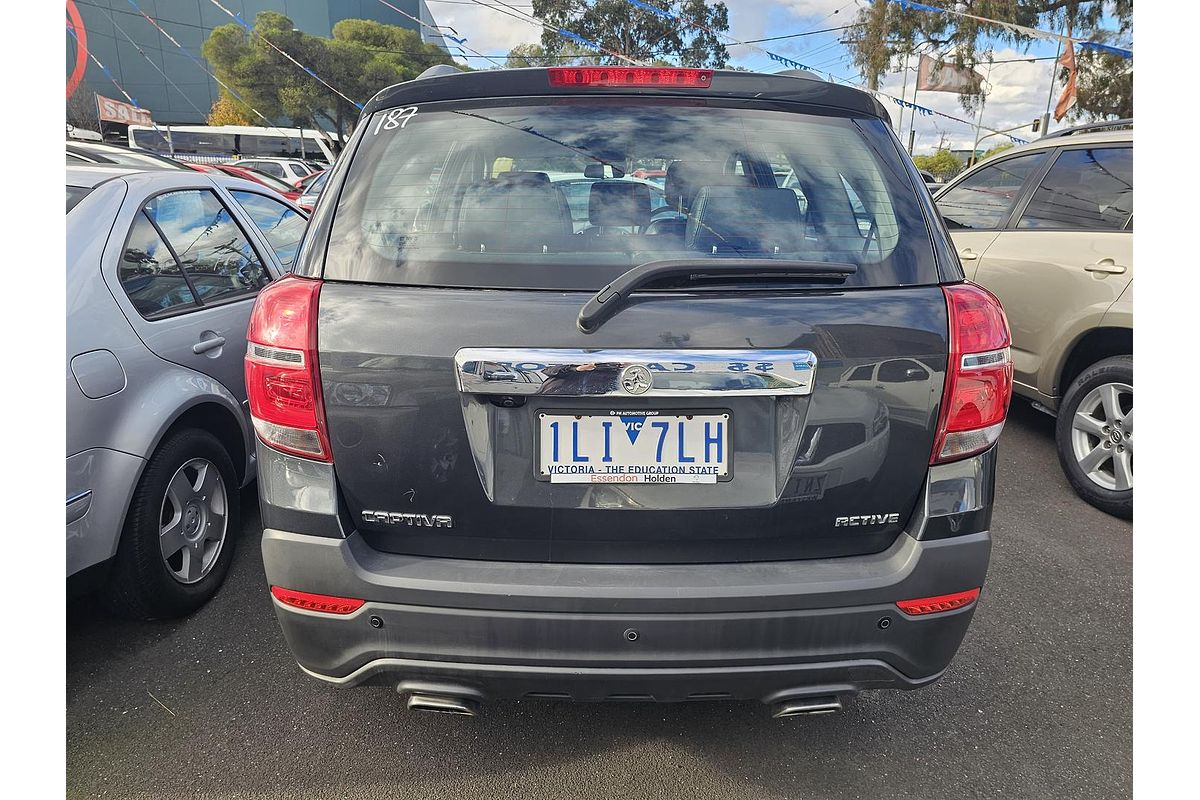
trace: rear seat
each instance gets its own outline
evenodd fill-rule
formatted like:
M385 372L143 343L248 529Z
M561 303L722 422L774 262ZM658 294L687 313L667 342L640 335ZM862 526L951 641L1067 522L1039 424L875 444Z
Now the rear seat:
M567 202L562 192L552 185L545 172L505 172L493 179L480 182L468 187L458 215L457 240L460 249L479 252L556 252L569 249L573 227Z
M664 186L665 199L672 208L682 215L688 215L700 190L706 186L747 186L751 184L746 176L724 173L725 161L674 161L668 166ZM652 222L646 230L646 234L676 236L682 240L686 232L687 220L682 216L678 218L659 219Z
M689 249L715 253L726 252L749 252L758 253L793 252L801 248L804 236L802 218L795 194L790 189L729 186L704 186L697 194L687 222L684 245Z

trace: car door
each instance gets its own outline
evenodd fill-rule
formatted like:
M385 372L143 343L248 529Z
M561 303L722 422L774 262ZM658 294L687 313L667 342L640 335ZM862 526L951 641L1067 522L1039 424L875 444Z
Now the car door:
M975 280L996 294L1004 304L1012 332L1015 381L1054 397L1063 388L1054 386L1056 376L1043 369L1078 332L1095 326L1132 279L1132 235L1129 225L1132 215L1132 145L1073 145L1057 150L1048 169L979 262Z
M1016 155L991 162L967 174L938 195L936 203L946 225L968 278L973 278L984 255L1008 220L1022 193L1026 183L1047 157L1047 150Z
M226 387L240 402L245 399L243 367L246 330L255 294L272 279L271 258L264 259L237 219L212 187L171 189L148 196L141 194L127 198L130 214L123 213L122 244L105 267L105 277L140 339L159 357L208 375Z

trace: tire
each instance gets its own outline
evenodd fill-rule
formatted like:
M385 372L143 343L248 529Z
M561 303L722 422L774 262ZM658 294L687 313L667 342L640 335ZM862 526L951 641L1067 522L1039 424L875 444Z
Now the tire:
M1068 388L1059 407L1056 425L1056 443L1061 465L1075 492L1088 503L1112 515L1129 519L1133 512L1133 443L1132 432L1133 360L1131 356L1116 356L1097 362L1080 374Z
M187 615L211 599L225 579L231 563L240 520L239 481L228 452L212 434L199 429L183 429L168 436L151 457L132 496L104 600L111 610L121 616L139 619L171 618ZM169 557L164 553L177 547Z

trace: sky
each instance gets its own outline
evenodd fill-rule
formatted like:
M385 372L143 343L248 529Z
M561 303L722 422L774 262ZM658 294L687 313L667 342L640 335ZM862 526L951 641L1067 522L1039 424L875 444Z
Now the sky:
M997 131L1028 124L1046 112L1057 45L1051 40L1034 40L1025 50L997 43L994 57L997 64L978 68L990 84L981 124ZM833 28L854 21L860 0L726 0L730 18L729 36L740 41ZM506 15L495 0L426 0L437 24L453 26L473 50L489 55L503 54L516 45L540 41L541 26ZM970 116L970 123L918 114L914 123L914 153L931 153L941 144L954 149L969 149L975 141L974 117L963 110L955 93L921 92L915 99L918 104L965 120ZM772 52L856 83L861 79L850 65L847 48L839 42L845 31L835 31L760 44ZM729 45L730 65L772 73L785 68L760 51L748 46ZM917 59L911 59L906 91L903 71L898 70L882 78L881 91L913 101ZM502 0L520 12L531 13L531 0ZM885 101L895 126L899 126L901 106ZM905 109L901 139L907 143L912 111ZM980 143L983 149L1008 141L1004 136L994 136ZM1012 134L1025 139L1037 138L1027 127ZM474 57L467 62L482 69L492 65ZM1063 89L1057 84L1053 90L1052 106ZM1071 124L1051 122L1050 131ZM1031 63L1024 59L1043 58ZM644 13L630 7L631 13Z

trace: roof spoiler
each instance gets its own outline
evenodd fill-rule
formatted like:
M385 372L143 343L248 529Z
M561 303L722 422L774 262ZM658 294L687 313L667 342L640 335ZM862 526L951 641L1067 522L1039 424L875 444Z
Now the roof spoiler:
M457 74L465 71L453 65L447 64L437 64L428 68L418 75L415 80L419 80Z

